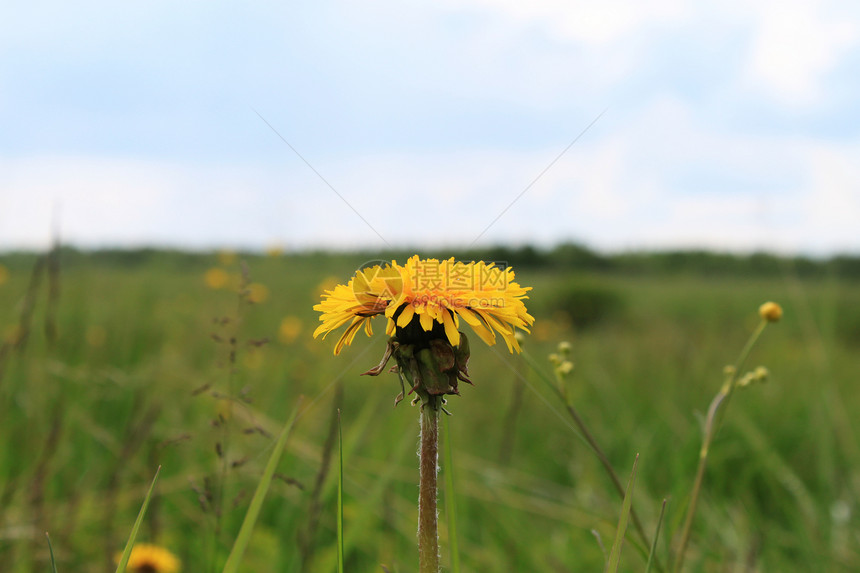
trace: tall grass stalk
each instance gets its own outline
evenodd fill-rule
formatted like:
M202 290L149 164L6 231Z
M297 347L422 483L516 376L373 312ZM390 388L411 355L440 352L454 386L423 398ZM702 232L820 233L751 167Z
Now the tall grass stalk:
M561 385L551 380L528 352L524 350L522 354L525 361L539 377L563 403L568 414L574 422L579 430L583 439L598 459L610 478L617 493L623 499L625 495L625 489L609 460L586 425L583 419L562 390ZM630 518L644 547L647 548L651 546L651 542L635 510L631 507ZM662 567L655 556L654 565L657 570L662 572ZM641 552L645 555L647 549Z
M341 416L340 410L338 410L337 415L338 447L338 475L337 508L337 541L338 563L338 573L344 573L344 547L343 524L343 446Z
M234 573L238 571L239 565L249 542L252 532L279 461L292 430L298 413L302 405L303 397L300 397L297 404L283 428L270 456L248 509L236 539L223 569L223 573Z
M524 402L523 397L525 390L525 384L521 377L521 356L515 362L512 392L508 410L503 420L501 430L502 436L499 443L498 463L503 466L509 464L515 448L517 429L517 423ZM524 343L520 341L521 346Z
M622 504L622 508L615 536L606 569L607 573L616 573L620 564L621 551L627 527L632 504L633 491L635 483L636 473L639 455L637 454L634 460L632 471L625 491L625 495Z
M338 381L335 387L335 395L333 401L328 433L323 447L320 466L316 476L313 489L311 493L306 526L299 530L297 537L301 570L309 573L312 569L312 560L315 550L315 539L323 509L323 500L326 481L332 462L336 446L342 457L344 448L341 438L340 425L340 411L343 401L344 392L342 382Z
M49 554L51 563L51 567L52 573L58 573L55 560L53 549L49 533L45 531L45 534L49 550Z
M664 518L667 501L664 497L661 507L660 513L655 530L654 536L650 550L648 560L646 564L645 573L649 573L656 554L657 543Z
M763 317L759 324L746 343L733 367L727 369L727 375L723 385L710 404L707 415L703 432L703 442L700 450L698 466L680 539L673 569L673 573L680 573L683 567L692 527L712 441L719 428L726 409L736 386L739 374L750 352L769 322Z
M6 369L6 364L10 357L13 350L21 353L25 349L31 330L36 301L48 257L40 256L36 260L31 270L29 282L19 306L18 320L15 330L15 337L4 337L0 346L0 382L2 382Z
M448 525L448 542L450 550L451 568L451 573L460 573L460 567L459 552L457 530L457 518L455 490L453 468L453 455L451 443L449 421L446 416L443 423L443 445L445 456L445 510L447 515Z
M125 573L128 561L135 543L136 538L151 498L161 470L161 466L159 466L156 472L132 529L116 569L116 573Z

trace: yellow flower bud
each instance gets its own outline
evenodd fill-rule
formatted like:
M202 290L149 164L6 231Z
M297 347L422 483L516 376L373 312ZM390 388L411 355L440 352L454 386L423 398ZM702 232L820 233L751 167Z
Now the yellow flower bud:
M779 321L782 316L783 311L780 305L774 302L769 301L761 305L759 309L759 314L761 318L769 322L774 322Z
M560 374L564 375L568 374L573 371L574 366L572 362L566 360L560 363L557 368Z

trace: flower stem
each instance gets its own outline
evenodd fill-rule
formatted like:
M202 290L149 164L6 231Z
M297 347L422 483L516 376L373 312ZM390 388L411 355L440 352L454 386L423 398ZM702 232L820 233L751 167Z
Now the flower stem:
M437 520L437 481L438 459L438 420L441 401L438 396L430 396L422 403L421 414L419 496L419 522L418 531L419 553L419 573L439 573L440 563Z
M740 371L754 345L767 325L768 321L763 319L753 333L743 349L720 390L712 401L709 407L704 429L703 443L700 450L699 461L678 549L673 569L673 573L680 573L683 567L686 551L691 533L692 525L703 480L711 443L720 425L721 420L732 394Z
M563 388L561 381L556 373L556 384L545 376L535 361L525 350L522 355L527 363L550 388L563 403L568 414L574 422L579 430L579 436L589 447L598 459L610 478L615 489L622 501L626 495L625 488L607 457L588 428L585 422L573 405ZM630 507L630 516L638 535L643 543L647 558L647 548L651 546L651 542L634 508ZM657 571L663 573L662 564L655 557L654 564Z

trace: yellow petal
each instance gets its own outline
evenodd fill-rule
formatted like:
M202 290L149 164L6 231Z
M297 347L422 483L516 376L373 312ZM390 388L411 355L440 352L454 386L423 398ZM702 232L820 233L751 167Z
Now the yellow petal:
M405 327L412 320L415 310L412 304L406 304L397 319L397 326L401 328Z
M428 331L432 330L433 322L433 318L426 312L419 315L420 325L424 331Z
M443 311L443 322L446 335L452 346L456 346L459 345L460 339L460 334L449 311Z
M352 340L364 321L369 319L362 317L355 317L354 322L348 327L339 340L335 347L334 352L335 356L339 354L344 346L351 344Z
M485 325L485 324L476 313L470 309L464 308L459 310L460 315L473 329L484 342L488 345L495 345L495 335L492 330Z
M484 311L477 311L480 316L487 322L487 324L498 331L503 334L512 334L512 330L508 327L499 321L494 317L492 313Z

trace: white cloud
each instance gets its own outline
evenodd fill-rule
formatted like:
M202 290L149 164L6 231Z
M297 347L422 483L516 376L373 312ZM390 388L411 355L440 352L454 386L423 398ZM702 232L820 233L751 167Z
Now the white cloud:
M490 225L481 242L552 241L573 237L603 248L698 246L749 249L765 246L782 250L860 249L860 203L856 114L843 120L827 87L857 54L859 8L846 2L785 1L698 3L670 0L647 3L617 0L602 4L473 0L404 7L378 1L371 11L310 6L301 14L312 26L268 16L276 7L257 5L236 24L213 12L186 37L185 24L196 21L203 3L174 14L166 23L172 44L152 39L165 3L147 4L140 29L133 13L110 11L88 28L86 8L66 28L62 9L45 23L45 34L57 33L71 48L55 55L50 38L28 36L39 14L22 9L29 27L4 21L2 45L50 56L60 62L43 73L58 73L63 81L15 72L43 69L25 62L0 68L16 89L5 139L0 133L0 193L0 249L18 245L45 246L50 238L52 205L59 204L63 239L79 244L267 245L382 246L378 233L392 244L468 244ZM339 198L244 107L244 96L262 111L344 197ZM609 113L528 191L516 199L583 125L608 104ZM129 83L125 99L107 96L116 69L167 94L154 99ZM240 39L251 22L260 33L242 50L209 54L227 28ZM173 69L163 61L165 50L196 56ZM761 121L743 114L764 104L778 111ZM177 105L174 88L195 111ZM315 32L287 35L285 25ZM841 141L825 131L838 123Z
M52 156L0 160L0 171L7 175L0 183L0 248L43 248L50 243L55 217L62 241L84 246L131 246L145 244L180 245L194 247L229 244L254 244L265 246L267 238L277 239L277 201L264 201L261 189L277 189L275 181L262 181L261 170L245 166L195 165L130 158L111 158L96 156Z
M49 241L52 201L60 203L63 241L86 245L176 244L199 247L235 244L261 248L274 242L294 246L384 247L376 232L392 245L469 245L489 225L481 243L532 241L547 243L566 238L582 239L599 248L706 247L739 250L819 251L860 249L860 167L855 166L860 146L812 139L711 132L702 126L679 103L663 102L651 106L641 117L602 136L585 137L517 200L518 196L558 153L558 149L519 152L490 149L439 153L373 153L314 165L344 198L340 198L297 159L279 164L183 165L143 160L51 156L4 162L0 205L0 249L16 245L45 246ZM698 179L679 177L679 172L692 167L731 175L731 189L690 188ZM665 129L659 136L652 131L655 123Z
M642 27L652 25L663 25L680 21L688 10L683 0L663 0L644 3L633 0L608 0L604 2L549 0L540 0L529 2L520 2L516 0L472 0L471 5L502 16L520 27L541 27L558 39L580 42L591 45L604 45L628 38L640 31ZM454 2L453 6L468 6L470 2Z
M791 107L813 106L825 99L827 76L855 52L860 42L860 5L842 0L779 0L700 2L680 0L661 0L654 2L637 2L633 0L611 0L607 2L567 2L560 0L538 0L534 2L520 2L516 0L472 0L450 3L449 9L478 11L493 22L502 22L507 31L508 41L536 34L550 40L579 47L578 75L584 92L594 91L595 87L611 90L620 88L628 77L659 65L660 49L668 49L674 53L688 52L693 61L701 65L727 67L732 85L727 85L725 96L731 98L749 92L757 93L768 101ZM722 62L701 61L728 39L739 48L740 54L725 54ZM552 61L562 48L557 48L534 62L541 67ZM571 54L562 54L571 62ZM683 83L683 76L675 80Z
M806 244L813 245L826 249L835 244L853 243L854 250L860 250L860 167L857 160L860 155L860 144L842 146L816 145L807 150L806 154L809 159L809 187L799 207L805 215Z
M860 41L860 28L857 21L859 14L854 10L853 19L843 12L844 4L835 6L826 2L813 2L806 0L782 0L758 3L751 53L745 73L745 81L755 89L763 90L773 100L793 106L816 104L825 94L823 84L827 74L835 68L844 56L857 46Z

